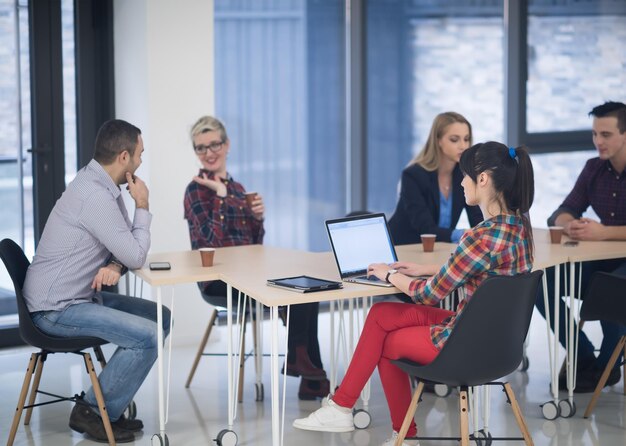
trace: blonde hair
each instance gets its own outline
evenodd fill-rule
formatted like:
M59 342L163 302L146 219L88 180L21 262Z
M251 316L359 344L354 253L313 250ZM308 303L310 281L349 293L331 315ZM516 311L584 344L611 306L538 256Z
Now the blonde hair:
M197 121L192 127L190 132L190 136L193 144L193 140L197 135L213 131L219 131L221 139L224 142L228 141L228 137L224 126L221 121L214 117L210 116L203 116L197 120Z
M472 127L468 120L460 114L455 112L445 112L437 115L433 121L428 138L420 152L410 161L408 165L418 164L428 171L434 171L438 169L440 160L440 149L438 141L444 134L446 130L451 124L456 123L466 124L469 128L470 146L472 145Z

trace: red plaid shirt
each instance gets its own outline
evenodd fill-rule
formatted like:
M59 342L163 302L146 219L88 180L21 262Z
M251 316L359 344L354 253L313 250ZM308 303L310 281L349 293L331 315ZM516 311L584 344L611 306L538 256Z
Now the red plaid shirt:
M531 249L521 219L511 215L499 215L482 222L465 233L461 239L458 246L448 261L437 274L425 280L414 280L410 286L410 294L417 303L434 306L451 293L460 288L464 288L465 297L459 304L455 314L445 319L438 325L430 326L432 342L439 350L444 345L454 326L457 318L461 313L479 285L490 275L515 275L531 271L532 267Z
M203 247L222 247L255 244L262 244L264 232L263 223L255 218L245 200L245 188L229 176L224 182L227 188L227 196L223 198L217 196L216 192L193 181L186 188L184 199L184 217L188 223L192 248L197 249ZM213 180L213 174L201 168L199 175L205 174Z

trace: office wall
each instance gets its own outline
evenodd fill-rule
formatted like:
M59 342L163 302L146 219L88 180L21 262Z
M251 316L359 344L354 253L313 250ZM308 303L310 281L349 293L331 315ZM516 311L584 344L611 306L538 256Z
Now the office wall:
M213 2L205 0L186 0L180 3L168 0L116 0L114 4L114 25L116 116L142 128L145 150L142 164L137 174L146 181L150 190L150 210L153 215L151 252L160 252L188 249L190 245L187 227L183 215L182 201L185 188L199 166L193 153L188 135L191 125L200 115L212 113L214 109L213 72ZM197 287L191 284L175 287L176 298L174 343L179 344L196 344L208 322L209 306L201 300ZM149 296L152 290L144 285L144 296ZM166 289L166 296L171 294L171 289Z

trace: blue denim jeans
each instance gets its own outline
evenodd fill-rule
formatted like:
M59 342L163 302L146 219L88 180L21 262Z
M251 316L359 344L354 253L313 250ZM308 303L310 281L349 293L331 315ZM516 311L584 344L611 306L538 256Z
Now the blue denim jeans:
M157 358L157 344L156 303L148 300L101 291L102 305L95 303L83 303L72 305L61 311L45 311L32 313L32 317L36 326L44 332L56 336L91 336L106 340L118 347L100 374L99 379L110 420L115 421L122 415L146 377ZM163 307L163 324L164 336L169 335L170 319L169 308ZM92 387L85 395L85 401L98 412L97 403Z
M579 333L578 346L578 361L595 361L596 366L601 369L605 368L618 342L622 335L626 334L626 327L610 321L600 321L603 333L603 338L597 359L595 359L595 348L582 329ZM584 262L582 268L581 290L584 294L594 272L599 271L609 272L619 275L626 276L626 258ZM569 316L569 307L561 300L559 307L559 342L565 349L566 341L566 321ZM548 301L550 312L551 326L554 327L554 292L555 276L553 268L549 268L546 272L548 295ZM543 293L543 287L539 286L536 306L540 313L545 319L545 309ZM565 280L565 274L560 274L560 290L564 294ZM576 283L578 283L579 268L576 268ZM614 367L619 368L621 354Z

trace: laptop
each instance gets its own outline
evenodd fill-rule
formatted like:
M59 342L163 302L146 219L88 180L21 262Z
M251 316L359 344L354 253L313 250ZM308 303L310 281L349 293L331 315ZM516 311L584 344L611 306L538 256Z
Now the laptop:
M367 267L373 263L385 263L390 264L397 261L397 255L389 231L384 213L378 213L328 220L325 223L330 242L342 281L387 287L394 286L375 277L367 278Z

